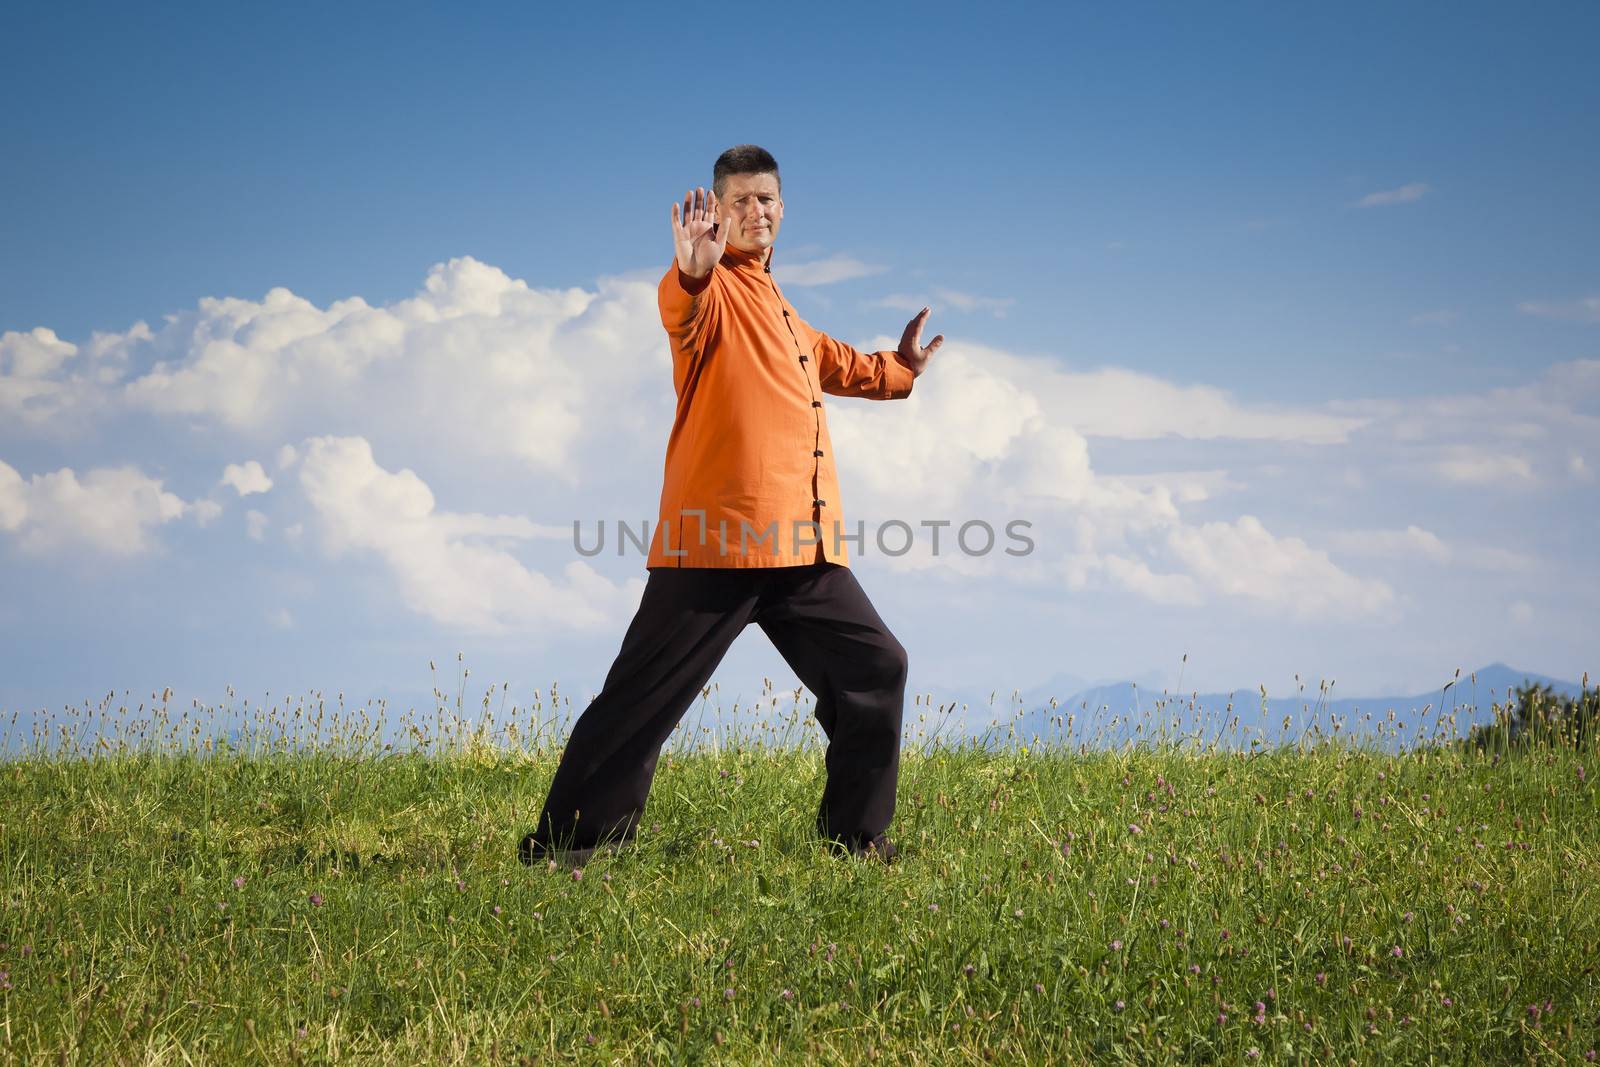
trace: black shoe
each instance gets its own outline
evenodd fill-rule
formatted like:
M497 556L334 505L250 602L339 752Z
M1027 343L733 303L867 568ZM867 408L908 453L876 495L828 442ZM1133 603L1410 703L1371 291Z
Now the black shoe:
M837 851L847 851L852 857L875 859L887 864L892 863L898 854L898 850L885 834L881 833L866 841L857 840L847 843L837 839L831 839L831 843Z
M601 845L578 848L553 848L546 843L537 841L531 831L520 841L518 855L523 864L532 865L548 861L570 868L580 867L586 864L599 852L617 853L619 846L617 842L609 842Z

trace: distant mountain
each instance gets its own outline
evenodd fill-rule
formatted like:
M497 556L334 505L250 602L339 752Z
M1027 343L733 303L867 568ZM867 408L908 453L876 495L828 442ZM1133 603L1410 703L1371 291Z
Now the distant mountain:
M1309 689L1292 697L1263 697L1258 687L1226 693L1188 694L1153 693L1128 681L1086 689L1052 707L1035 702L1016 721L1015 734L1020 743L1069 741L1073 746L1114 747L1132 740L1187 736L1228 747L1248 747L1255 737L1270 747L1319 732L1373 739L1381 749L1392 751L1431 739L1465 735L1474 724L1494 722L1496 704L1504 705L1515 688L1543 683L1562 696L1579 696L1580 684L1514 668L1498 662L1456 678L1444 678L1437 689L1415 695L1338 698ZM1074 716L1069 737L1065 719Z

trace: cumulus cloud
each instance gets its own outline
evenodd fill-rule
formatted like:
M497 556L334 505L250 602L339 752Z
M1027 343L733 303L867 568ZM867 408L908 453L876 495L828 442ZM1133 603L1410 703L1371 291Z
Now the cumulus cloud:
M78 353L48 331L5 335L5 375L0 380L0 413L22 413L37 423L61 414L86 424L96 411L133 411L218 427L260 446L357 422L370 440L410 441L422 425L435 449L460 458L508 457L531 472L574 483L573 448L584 430L583 413L613 407L623 429L652 425L651 415L670 410L671 384L663 393L659 371L663 344L652 282L602 277L597 289L535 290L470 256L435 265L415 296L378 308L355 296L321 308L279 286L259 300L206 297L153 332L141 322L125 334L97 335L93 353ZM109 373L91 374L71 370L83 360ZM294 462L291 448L277 455L280 470Z
M8 331L0 335L0 420L11 425L44 423L69 402L69 384L59 377L62 367L77 351L77 346L60 340L51 329L38 328L26 333Z
M921 438L948 435L972 442L980 453L993 457L995 448L1009 444L1029 421L1066 429L1080 437L1143 440L1166 438L1269 440L1315 444L1341 443L1371 421L1371 415L1335 412L1327 406L1247 405L1236 402L1226 390L1208 385L1182 385L1142 373L1116 368L1074 371L1052 361L1017 356L1003 350L967 341L949 342L933 357L938 370L919 381L911 397L887 413L897 433L912 433ZM867 345L872 349L892 349L899 340L880 335ZM923 454L917 447L898 450L914 461ZM874 410L872 419L881 424L886 413ZM1074 442L1067 446L1075 452L1083 447Z
M283 510L283 539L298 546L309 516L329 552L370 554L390 568L406 604L443 624L490 632L615 622L636 592L607 583L580 561L547 576L513 554L532 541L571 534L528 517L438 510L423 474L382 468L373 455L425 454L432 484L490 463L519 470L531 500L549 499L555 482L575 492L634 471L659 471L660 451L673 408L669 364L655 304L656 270L603 278L595 289L538 290L468 256L435 266L414 296L375 308L356 296L320 308L282 288L257 301L209 297L153 332L143 324L75 346L46 331L4 335L0 412L53 410L59 419L9 424L38 431L113 411L174 423L218 442L217 465L244 451L271 458L276 474L310 509L305 517ZM1294 404L1241 403L1228 390L1105 366L1087 370L954 340L908 400L887 404L832 399L827 414L847 491L849 519L986 518L997 532L1018 515L1036 520L1037 549L1027 557L941 558L947 575L1008 578L1076 591L1094 583L1167 605L1230 599L1291 614L1372 615L1393 606L1393 590L1332 563L1326 551L1381 558L1336 535L1319 546L1274 532L1276 522L1245 500L1220 519L1215 510L1259 478L1305 471L1313 455L1328 455L1329 484L1366 492L1396 476L1475 488L1548 470L1584 479L1583 455L1600 445L1600 360L1554 365L1526 386L1475 394ZM1105 442L1148 442L1140 456L1174 445L1142 470L1104 475L1090 457ZM274 487L264 462L228 463L223 480L241 496ZM0 497L0 521L18 531L32 508L14 488ZM925 537L892 567L934 566ZM212 500L183 505L202 523L221 511ZM247 532L264 539L270 526L262 513L245 518ZM894 347L897 336L851 341L867 351ZM1450 545L1449 562L1493 561ZM1229 569L1256 554L1261 564L1243 579ZM1406 531L1410 551L1427 553L1426 539ZM1229 458L1200 455L1199 441Z
M1425 183L1410 183L1394 189L1373 192L1365 196L1356 205L1362 207L1386 206L1419 201L1431 188Z
M40 327L26 333L8 331L0 336L0 369L4 370L9 378L37 380L52 377L77 351L77 346L58 338L53 330Z
M616 586L580 560L567 563L559 581L527 567L506 548L485 539L516 540L551 533L522 517L439 512L430 487L412 470L388 471L376 462L370 444L364 438L324 436L303 442L299 482L319 521L326 549L335 556L359 550L376 554L390 569L409 608L447 625L492 634L524 630L569 630L612 626L638 603L644 582L637 578Z
M1194 433L1285 435L1301 440L1339 441L1364 419L1241 409L1220 390L1180 389L1149 379L1150 389L1136 390L1127 372L1074 373L961 341L941 349L939 375L920 380L909 399L868 409L842 406L828 415L830 434L841 455L861 457L851 469L871 490L872 518L983 517L998 531L1013 517L1026 517L1038 524L1039 556L1021 562L995 552L972 560L951 553L940 563L945 573L1001 575L1032 583L1047 579L1077 589L1099 582L1159 603L1195 605L1215 595L1292 614L1371 615L1391 605L1395 594L1386 584L1350 575L1301 539L1276 537L1251 515L1230 523L1191 524L1182 515L1179 503L1201 499L1215 486L1230 484L1224 475L1172 483L1096 474L1083 424L1126 437L1159 437L1176 421L1165 413L1185 405L1195 409L1181 424ZM885 561L894 570L930 569L934 564L932 539L922 539L909 553Z
M243 464L227 464L219 484L232 486L241 497L269 491L273 484L272 480L258 461L250 460Z
M22 551L39 554L85 549L110 556L132 557L154 548L153 530L194 510L203 520L209 510L189 503L163 488L162 480L149 477L133 466L93 468L80 479L70 466L25 480L16 469L0 460L0 529L12 534Z
M1254 516L1245 515L1233 522L1210 522L1195 526L1177 526L1166 532L1167 546L1194 578L1221 593L1288 610L1297 617L1312 618L1329 614L1355 617L1378 614L1395 602L1394 590L1384 582L1350 575L1331 562L1327 554L1296 537L1273 536Z
M91 342L83 347L61 339L51 329L39 327L27 332L6 331L0 334L0 428L49 436L53 428L68 431L67 436L79 436L98 414L116 406L112 390L125 372L127 347L149 340L152 335L147 325L140 321L122 335L94 334Z

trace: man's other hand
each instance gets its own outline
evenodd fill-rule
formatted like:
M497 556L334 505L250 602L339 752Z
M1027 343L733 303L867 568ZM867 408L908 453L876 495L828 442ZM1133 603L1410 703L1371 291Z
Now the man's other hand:
M921 330L931 311L925 306L907 325L902 336L897 353L900 362L913 371L914 376L919 376L924 372L931 356L942 344L944 339L942 334L936 335L925 348L920 345Z

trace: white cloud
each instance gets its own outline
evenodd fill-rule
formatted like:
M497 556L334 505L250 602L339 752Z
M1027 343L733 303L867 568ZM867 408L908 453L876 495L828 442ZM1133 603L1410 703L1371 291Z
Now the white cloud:
M825 285L883 273L887 268L880 265L869 264L847 255L837 254L821 259L807 262L790 264L775 255L773 263L773 275L784 285L805 287Z
M1220 470L1164 481L1156 475L1103 477L1093 470L1084 423L1125 436L1160 436L1176 423L1193 432L1228 431L1338 439L1363 420L1240 409L1219 390L1182 390L1154 379L1111 370L1078 375L963 341L941 350L939 373L919 381L910 398L887 406L842 406L828 414L830 435L840 455L859 457L848 469L870 488L871 518L897 517L915 526L920 518L985 519L998 531L1017 516L1037 522L1038 557L1022 561L996 553L970 560L954 555L938 563L944 573L999 576L1024 582L1053 581L1074 589L1100 582L1162 604L1200 604L1213 594L1288 614L1372 615L1395 600L1388 585L1351 576L1298 538L1276 538L1254 517L1196 527L1184 521L1177 503L1202 499L1213 489L1234 484ZM928 570L936 566L925 540L914 553L884 561L892 571ZM1187 410L1180 420L1167 411Z
M182 517L192 506L162 487L163 481L149 477L132 466L90 469L81 480L70 466L25 480L16 470L0 460L0 529L13 533L21 550L39 555L81 548L112 556L129 557L141 554L155 547L151 532L162 524ZM210 509L196 508L204 522Z
M294 625L293 616L287 608L279 607L268 612L266 616L267 623L275 628L285 630L292 629Z
M24 483L19 473L3 461L0 461L0 530L15 531L28 519L28 484Z
M1479 570L1509 572L1528 571L1536 565L1533 558L1515 551L1498 547L1449 544L1432 532L1412 524L1403 529L1358 529L1335 531L1326 535L1325 540L1334 551L1348 554L1399 559L1422 558L1441 564L1453 564Z
M241 497L257 493L265 493L272 488L273 482L258 461L250 460L243 464L227 464L219 484L232 486Z
M1510 608L1509 614L1513 622L1519 625L1525 625L1532 621L1534 613L1533 605L1524 600L1520 600L1513 603Z
M153 333L142 326L71 348L52 336L11 335L6 361L61 387L62 415L131 410L207 434L229 453L273 456L278 471L294 469L329 551L369 553L390 567L405 603L443 624L486 631L533 631L557 619L615 618L631 596L578 562L548 576L512 554L518 546L571 533L525 516L440 512L420 475L378 467L371 453L426 456L435 486L492 461L521 470L530 500L559 480L579 507L582 488L615 493L628 472L655 470L672 410L670 366L655 304L655 270L602 279L597 289L535 290L489 266L464 257L434 267L416 296L377 309L354 297L320 309L280 288L260 301L208 300ZM1394 474L1480 486L1486 457L1522 459L1527 469L1587 473L1579 455L1600 443L1600 360L1557 365L1526 386L1480 394L1299 404L1244 404L1227 390L1110 367L1081 370L968 342L951 342L907 401L881 405L833 399L827 413L843 476L867 489L846 494L847 518L987 518L997 531L1017 515L1038 520L1033 556L932 559L922 547L888 565L908 569L939 565L949 573L1080 588L1094 583L1161 604L1195 604L1226 597L1289 614L1374 615L1393 605L1392 589L1330 563L1324 550L1361 553L1355 542L1332 534L1320 547L1274 533L1250 514L1196 526L1186 508L1203 503L1214 521L1222 493L1242 494L1273 470L1301 478L1326 454L1328 488L1378 492ZM1451 564L1513 570L1522 556L1449 546ZM1091 463L1091 442L1156 442L1118 449L1118 475L1104 476ZM272 485L264 463L230 464L235 492ZM1230 578L1224 564L1252 550L1275 565L1247 581ZM285 512L283 537L296 545L305 526ZM895 336L854 342L867 351L894 347ZM215 502L195 501L197 521L221 511ZM247 529L266 537L267 521L246 516ZM324 441L312 467L309 441ZM335 425L348 436L319 437Z
M1052 422L1068 425L1083 436L1143 440L1167 437L1260 439L1326 444L1345 442L1351 433L1369 422L1369 416L1333 413L1325 407L1239 404L1226 390L1210 385L1184 385L1135 371L1109 367L1088 371L1070 371L1053 361L1026 358L970 341L943 345L930 366L938 369L917 383L912 399L938 391L940 417L959 418L968 405L962 401L967 388L990 388L989 383L1003 383L1017 400L1009 405L1017 415L1049 411ZM871 342L871 349L892 349L899 341L882 335Z
M1344 553L1384 556L1419 556L1443 562L1449 558L1450 550L1437 535L1413 524L1402 530L1388 530L1382 529L1337 531L1327 535L1326 540L1331 548Z
M637 604L645 583L637 578L617 587L580 560L567 563L559 582L525 566L507 550L478 542L485 536L516 539L541 535L537 525L518 517L437 512L430 487L410 469L391 472L376 464L369 442L360 437L316 437L303 442L300 483L319 520L327 549L334 555L355 551L375 553L392 571L408 607L446 625L490 634L530 630L559 631L612 626Z
M7 422L42 424L71 402L73 387L62 373L66 364L78 351L77 346L58 338L52 330L40 327L25 333L10 331L0 334L0 418Z
M1600 322L1600 294L1576 300L1564 302L1522 302L1517 305L1519 311L1537 316L1586 322Z
M1431 189L1426 183L1410 183L1394 189L1374 192L1364 196L1356 205L1360 207L1385 206L1418 201Z
M1371 473L1429 484L1520 491L1541 485L1540 472L1572 471L1571 457L1600 447L1600 360L1589 359L1553 364L1525 384L1473 393L1459 393L1401 399L1374 398L1329 403L1329 411L1364 418L1365 424L1352 440L1352 447Z
M1467 485L1483 485L1502 486L1532 483L1536 481L1530 461L1524 456L1462 446L1456 449L1454 455L1432 461L1432 468L1441 477L1451 482Z
M1209 522L1199 526L1179 526L1167 531L1167 546L1197 580L1221 593L1258 602L1306 619L1324 616L1359 617L1380 614L1396 601L1394 590L1382 581L1355 577L1335 566L1324 552L1295 537L1275 537L1254 516L1245 515L1233 522Z
M56 374L70 357L76 354L77 346L58 338L52 329L40 327L25 333L9 331L0 336L0 367L8 376L23 379L37 379L48 378Z
M261 512L253 509L246 512L247 536L251 539L259 542L264 540L265 530L269 523L269 517Z
M70 439L81 437L83 429L112 407L105 394L125 374L129 347L152 339L147 324L139 322L122 335L95 332L83 347L58 338L54 331L41 326L25 333L10 331L0 334L0 424L10 429L25 429L47 437Z
M209 499L196 499L191 505L197 524L203 527L208 526L222 514L223 507L219 502Z
M574 449L582 433L600 433L596 412L617 412L606 432L656 426L654 415L671 410L671 391L658 373L665 352L652 281L600 278L598 293L582 289L536 290L468 256L434 266L417 295L379 308L355 296L321 308L279 286L259 301L207 297L193 310L171 315L154 334L142 322L123 335L97 335L93 351L70 358L47 337L7 334L7 372L0 380L0 414L25 411L30 423L87 426L106 411L132 411L222 428L258 448L285 436L314 434L330 425L355 426L370 439L388 442L412 440L422 424L435 450L463 459L509 458L528 470L575 485ZM111 374L95 376L70 371L85 359L99 360ZM293 448L278 451L280 470L294 464ZM149 369L131 376L126 371L135 364Z
M1102 561L1103 566L1113 580L1126 589L1156 603L1197 606L1204 601L1200 583L1194 576L1178 573L1156 574L1146 562L1114 554L1107 554Z

